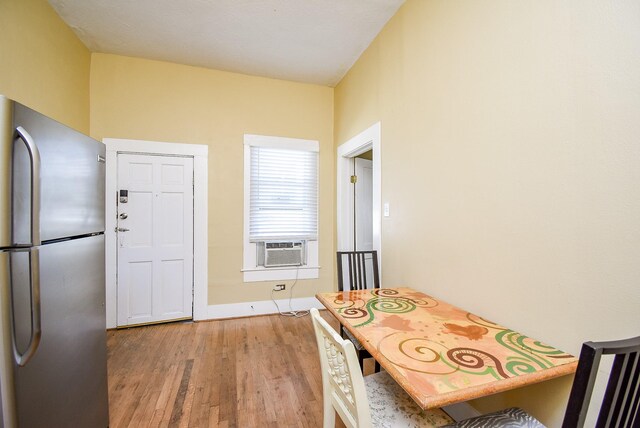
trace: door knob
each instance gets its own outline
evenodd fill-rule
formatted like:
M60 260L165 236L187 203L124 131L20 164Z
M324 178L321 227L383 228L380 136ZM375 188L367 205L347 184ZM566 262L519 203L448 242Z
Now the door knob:
M126 213L121 213L119 216L120 219L126 219L128 218L128 214Z
M116 227L115 230L117 232L126 232L130 231L130 229L121 227Z

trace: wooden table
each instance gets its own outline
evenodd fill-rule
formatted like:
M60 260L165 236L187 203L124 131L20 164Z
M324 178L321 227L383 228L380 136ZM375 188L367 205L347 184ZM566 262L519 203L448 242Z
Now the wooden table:
M440 407L500 392L573 373L576 369L577 359L571 355L410 288L388 288L334 293L321 293L315 296L362 344L381 365L423 409Z

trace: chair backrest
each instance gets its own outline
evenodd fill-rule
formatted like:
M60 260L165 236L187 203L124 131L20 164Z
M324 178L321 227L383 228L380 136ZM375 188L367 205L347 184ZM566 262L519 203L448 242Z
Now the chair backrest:
M609 378L595 427L640 427L640 336L623 340L603 342L587 342L583 344L576 373L563 423L563 428L583 427L602 355L615 355Z
M371 426L371 417L363 378L354 346L351 341L343 339L336 332L320 315L317 309L312 308L310 312L314 327L320 357L323 387L323 398L325 405L325 420L327 416L327 404L330 403L348 428L362 428ZM327 426L327 420L323 426Z
M347 290L356 290L372 288L380 288L378 264L377 251L351 251L337 252L338 288L339 291L345 291L345 282L347 285Z

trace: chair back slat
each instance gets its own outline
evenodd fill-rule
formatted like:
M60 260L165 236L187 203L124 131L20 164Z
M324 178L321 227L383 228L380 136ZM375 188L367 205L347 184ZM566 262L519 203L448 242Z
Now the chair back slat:
M343 281L344 275L343 266L341 258L341 255L338 251L337 256L337 267L339 282L339 291L343 291L342 283Z
M636 352L636 364L634 376L631 382L631 386L630 395L628 417L627 423L630 427L635 420L636 427L640 425L640 352Z
M351 255L352 261L351 259L351 263L353 272L353 276L350 282L354 284L354 286L349 287L352 288L360 289L362 288L361 279L361 273L359 267L359 259L357 253L355 253Z
M598 427L621 426L619 423L624 417L621 413L621 409L625 400L626 391L627 391L626 385L629 381L629 375L628 371L629 367L629 356L632 354L622 354L615 357L614 363L611 370L610 375L596 425Z
M636 428L640 427L640 415L639 411L640 399L640 336L625 340L606 342L587 342L583 345L562 428L570 428L583 427L602 355L615 355L614 361L599 412L595 428L623 427Z
M358 263L358 273L360 281L359 282L359 288L361 289L366 288L367 281L366 280L366 272L364 254L359 254L357 255Z
M636 352L624 355L623 376L619 381L620 387L618 399L616 401L614 412L612 419L616 421L619 426L630 426L636 416L633 404L637 399L639 386L638 377L640 373L640 353Z
M583 427L588 408L588 404L591 398L597 374L600 359L603 352L585 344L583 344L579 360L579 364L576 371L563 423L562 428L570 428Z
M337 252L338 288L339 291L352 290L358 290L374 288L380 288L378 266L377 251L355 251ZM348 284L344 283L348 280Z

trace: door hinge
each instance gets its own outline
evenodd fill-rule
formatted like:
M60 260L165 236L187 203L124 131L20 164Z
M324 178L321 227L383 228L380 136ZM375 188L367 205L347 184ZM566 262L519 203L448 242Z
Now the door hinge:
M356 175L352 175L351 177L350 175L350 182L353 184L357 183L357 177Z

